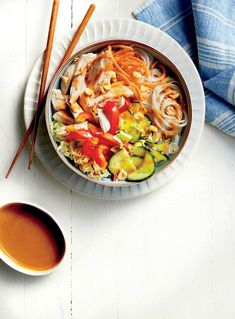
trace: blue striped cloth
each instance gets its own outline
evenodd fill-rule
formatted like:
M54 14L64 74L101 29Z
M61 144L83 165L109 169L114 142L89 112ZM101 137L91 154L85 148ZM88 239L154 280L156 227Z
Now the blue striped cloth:
M179 43L191 57L197 66L205 89L206 105L206 121L215 126L227 134L235 137L235 0L152 0L148 0L133 13L137 19L150 24L158 28L167 33Z

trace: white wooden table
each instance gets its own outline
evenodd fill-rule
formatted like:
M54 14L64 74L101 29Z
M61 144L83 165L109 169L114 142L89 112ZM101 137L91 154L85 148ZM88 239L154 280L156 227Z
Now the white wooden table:
M35 202L51 211L63 225L68 241L68 253L61 268L49 276L37 278L22 275L12 270L0 261L0 319L7 319L132 319L235 319L235 140L206 125L199 146L184 171L171 182L159 190L142 198L120 202L109 202L94 200L73 192L62 185L36 160L31 171L26 170L26 164L29 147L24 152L9 179L5 180L4 175L20 141L24 132L24 126L22 113L24 90L29 73L35 61L45 46L50 10L49 0L0 0L0 36L1 42L0 59L1 63L0 82L0 203L17 199ZM97 8L92 19L98 19L108 17L131 17L131 11L140 4L143 0L95 0ZM71 24L71 0L61 0L57 31L57 37L69 29ZM73 22L75 27L84 14L90 2L85 0L73 0Z

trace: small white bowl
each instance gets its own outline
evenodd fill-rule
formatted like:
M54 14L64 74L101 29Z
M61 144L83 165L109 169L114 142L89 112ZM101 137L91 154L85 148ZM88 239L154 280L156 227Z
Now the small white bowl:
M51 223L55 226L60 238L58 238L58 245L60 244L59 248L61 251L60 258L56 265L48 269L44 270L36 270L21 266L21 265L17 263L14 259L9 256L0 248L0 259L13 269L27 275L38 276L46 275L52 272L60 266L66 252L66 242L63 230L62 229L58 222L48 211L41 207L37 205L27 202L15 201L17 202L13 202L7 203L1 206L0 209L4 208L10 205L17 205L21 204L30 207L35 211L35 210L42 215L45 215Z

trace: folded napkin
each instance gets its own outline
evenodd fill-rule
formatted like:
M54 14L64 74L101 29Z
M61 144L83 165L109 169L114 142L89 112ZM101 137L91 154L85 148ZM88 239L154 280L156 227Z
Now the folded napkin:
M205 89L206 105L206 121L215 126L227 134L235 137L235 0L218 1L216 0L148 0L133 13L137 19L150 24L158 28L167 33L177 41L191 57L198 68Z

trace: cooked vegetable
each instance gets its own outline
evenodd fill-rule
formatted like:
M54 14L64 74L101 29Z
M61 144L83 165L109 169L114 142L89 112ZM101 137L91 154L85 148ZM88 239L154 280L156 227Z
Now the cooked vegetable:
M91 123L96 124L96 122L92 113L85 112L81 112L76 118L77 121L79 122L83 122L87 121Z
M143 133L147 133L146 132L147 127L150 127L151 122L150 121L147 116L144 116L142 120L140 120L139 124L142 130L142 136L143 135L143 136L146 134L143 134Z
M165 155L164 155L156 150L154 148L153 150L152 148L151 153L157 163L163 161L167 161L168 159L169 158Z
M51 131L54 139L58 145L58 149L76 166L83 172L92 178L100 179L109 177L115 181L140 181L146 179L161 167L160 162L167 161L178 151L182 129L187 123L187 112L180 85L176 80L169 76L165 67L158 61L142 49L135 47L118 44L107 47L97 53L86 53L75 59L61 77L60 86L52 91L51 102L54 112L51 124Z
M113 101L107 101L103 108L103 111L104 113L107 117L110 123L110 128L109 133L111 134L115 134L118 128L119 124L119 111L116 105Z
M131 113L128 110L120 114L120 124L119 128L123 131L131 136L131 142L133 143L137 141L141 135L141 128Z
M125 131L121 131L117 134L116 135L123 143L127 143L131 141L132 137L131 135L124 132Z
M72 132L66 137L66 141L69 142L75 140L81 141L86 140L93 137L93 135L87 130L80 130L78 131Z
M107 162L104 154L105 152L108 148L108 147L103 145L99 145L95 147L93 155L91 156L94 160L102 169L106 169L106 168L108 164Z
M130 173L136 170L136 166L133 163L129 154L125 149L122 149L112 156L109 162L109 167L108 167L111 173L115 175L116 174L118 174L121 169L127 171L125 172Z
M131 160L133 164L134 164L137 169L141 166L143 162L143 158L136 156L131 156Z
M153 144L152 147L153 149L158 150L156 151L163 153L161 154L166 154L168 152L170 140L166 140L166 141L158 143Z
M124 99L124 104L118 108L119 113L121 113L127 110L128 110L129 106L130 108L130 103L128 102L129 101Z
M142 146L134 145L130 152L132 154L130 155L135 155L140 157L144 157L145 153L145 148Z
M132 181L139 181L147 178L153 174L155 170L155 166L153 158L149 151L146 151L142 164L140 165L138 169L133 172L129 173L127 176L127 180Z

